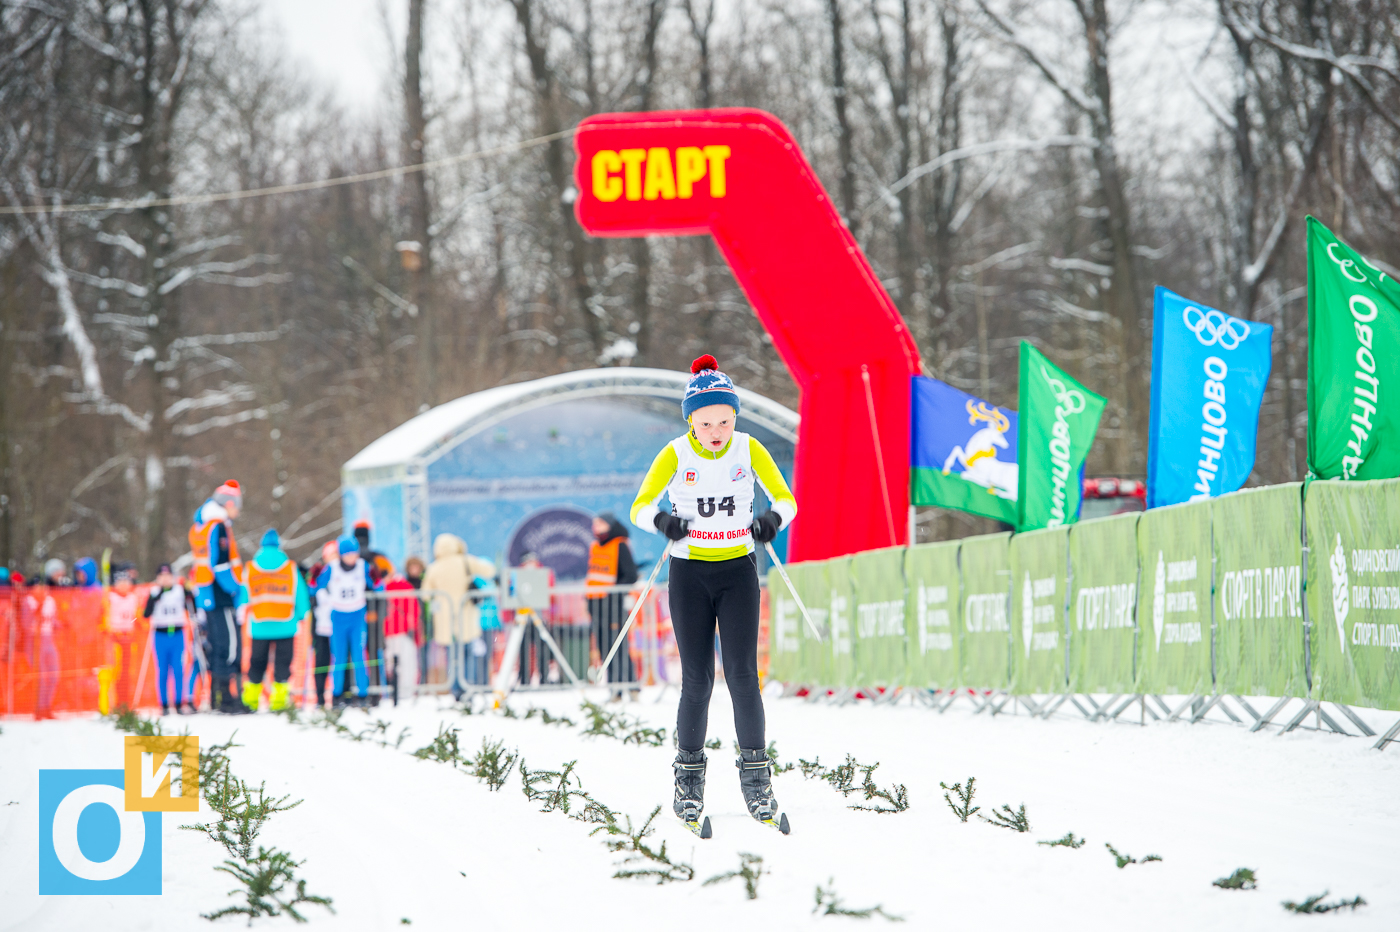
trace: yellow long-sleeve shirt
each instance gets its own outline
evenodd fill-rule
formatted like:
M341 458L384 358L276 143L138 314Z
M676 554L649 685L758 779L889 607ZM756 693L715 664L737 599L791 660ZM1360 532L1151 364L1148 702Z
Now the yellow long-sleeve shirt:
M680 464L674 446L667 444L656 456L645 477L630 511L631 520L639 529L656 534L654 520L659 511L655 503L668 489ZM772 503L772 510L782 518L781 527L787 527L797 512L796 500L771 455L757 438L748 436L749 457L753 475ZM712 547L688 541L689 559L720 561L743 556L752 550L752 542L737 545ZM705 450L692 434L687 434L686 438L694 452L702 458L719 460L729 452L733 439L722 450L715 452Z

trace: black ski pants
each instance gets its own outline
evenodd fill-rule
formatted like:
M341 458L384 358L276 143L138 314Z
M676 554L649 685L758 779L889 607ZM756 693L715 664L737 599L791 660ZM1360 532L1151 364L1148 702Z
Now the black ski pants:
M757 667L760 595L755 558L751 555L724 561L707 561L673 558L670 566L669 601L673 628L682 665L682 690L676 724L680 750L699 751L704 747L710 699L714 683L715 629L719 629L725 678L733 705L736 735L742 748L765 748L765 723Z
M319 706L323 704L326 692L325 687L331 664L331 656L330 635L313 634L314 662L314 679L316 691L315 705Z
M251 655L248 676L249 681L256 684L261 684L269 662L269 649L273 649L273 675L275 683L285 683L289 681L293 652L293 636L270 639L252 639L251 644Z
M214 708L220 708L224 703L241 704L237 697L241 691L242 645L241 630L233 606L217 606L207 612L207 630L209 642L209 661L211 677L211 703Z

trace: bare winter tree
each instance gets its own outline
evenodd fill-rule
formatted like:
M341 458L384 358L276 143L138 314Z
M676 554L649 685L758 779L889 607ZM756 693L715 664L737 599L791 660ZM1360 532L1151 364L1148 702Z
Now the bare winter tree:
M0 5L0 562L113 549L144 564L178 554L184 517L221 478L240 477L249 493L240 536L276 524L301 557L337 530L339 467L350 455L430 402L567 369L636 362L679 369L710 351L746 385L795 406L798 393L709 238L590 239L575 223L571 128L591 112L754 105L787 123L916 334L929 373L1000 404L1014 404L1018 342L1032 338L1111 400L1089 471L1140 475L1146 419L1146 280L1276 326L1274 372L1264 399L1255 483L1301 476L1306 438L1303 215L1312 211L1385 269L1400 265L1400 79L1397 12L1387 0L1218 0L1143 14L1132 1L809 0L753 4L652 0L480 0L436 5L407 0L409 33L398 39L382 108L350 118L291 66L275 38L224 0L28 0ZM986 531L982 520L928 510L918 524L924 538ZM461 155L422 173L341 185L332 178ZM419 242L420 270L405 268L397 244ZM260 197L255 190L295 183L314 189ZM188 200L211 192L255 192L207 204ZM1190 136L1158 114L1188 113Z
M1146 411L1146 385L1140 363L1145 357L1144 321L1133 250L1131 206L1127 194L1127 178L1118 148L1113 116L1113 92L1109 64L1109 45L1112 35L1106 0L1069 0L1083 33L1082 81L1063 72L1014 19L992 7L986 0L977 0L979 7L1012 46L1026 57L1063 99L1072 112L1086 120L1095 143L1093 155L1106 249L1101 250L1108 262L1100 264L1094 254L1083 271L1103 278L1102 304L1120 329L1121 352L1118 363L1128 411ZM1147 452L1145 424L1139 419L1122 418L1122 429L1126 441L1115 460L1118 469L1142 470Z

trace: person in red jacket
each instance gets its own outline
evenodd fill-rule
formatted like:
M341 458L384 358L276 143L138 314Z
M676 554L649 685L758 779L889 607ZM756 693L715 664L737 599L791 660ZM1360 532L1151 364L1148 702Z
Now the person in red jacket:
M413 583L402 574L391 572L384 587L387 606L383 629L386 672L392 685L395 706L400 696L416 698L418 681L418 652L421 623L421 607ZM421 558L414 556L405 561L405 567L411 575L421 576L424 570Z

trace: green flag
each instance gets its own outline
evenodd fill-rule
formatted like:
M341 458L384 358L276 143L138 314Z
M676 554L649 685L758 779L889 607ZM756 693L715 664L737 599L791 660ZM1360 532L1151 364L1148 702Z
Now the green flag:
M1307 217L1309 362L1308 367L1308 462L1311 473L1323 479L1382 479L1400 476L1400 403L1391 404L1389 390L1400 390L1400 285L1334 236L1321 222Z
M1081 493L1079 472L1092 444L1106 400L1089 391L1053 363L1026 340L1021 342L1020 354L1018 449L1019 468L1017 507L1018 530L1027 530L1071 524L1077 520Z

